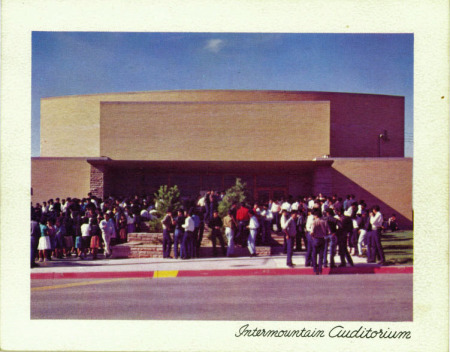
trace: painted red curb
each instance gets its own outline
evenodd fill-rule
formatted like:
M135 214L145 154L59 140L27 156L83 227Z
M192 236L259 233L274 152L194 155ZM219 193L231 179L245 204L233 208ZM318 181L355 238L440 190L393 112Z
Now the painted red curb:
M253 276L276 275L315 275L312 268L284 268L282 269L237 269L219 270L179 271L177 278L178 277L192 277L215 276ZM413 274L413 267L348 267L346 268L324 268L322 274L323 275L348 274Z
M31 273L31 279L76 279L109 278L142 278L146 277L153 278L154 272L152 271L130 271L126 272L64 272L56 273L58 272L46 273Z
M281 268L279 269L236 269L214 270L192 270L178 271L177 277L204 277L243 276L295 275L314 275L312 268ZM153 278L155 271L130 271L126 272L89 272L31 273L31 279L81 279L104 278ZM324 268L322 275L363 274L413 274L413 266L397 267L393 266L391 267L366 267L328 268Z

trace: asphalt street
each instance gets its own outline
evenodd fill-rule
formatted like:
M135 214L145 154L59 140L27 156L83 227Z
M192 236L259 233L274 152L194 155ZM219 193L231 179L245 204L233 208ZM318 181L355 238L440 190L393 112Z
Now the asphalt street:
M214 320L321 321L413 321L413 275L409 274L379 275L259 276L148 278L31 280L31 319L70 319L195 320Z

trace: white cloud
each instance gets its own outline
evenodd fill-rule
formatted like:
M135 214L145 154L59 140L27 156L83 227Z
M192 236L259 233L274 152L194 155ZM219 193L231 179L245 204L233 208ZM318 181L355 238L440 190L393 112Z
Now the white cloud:
M225 41L221 39L211 39L206 42L205 49L215 53L217 53L222 49L225 44Z

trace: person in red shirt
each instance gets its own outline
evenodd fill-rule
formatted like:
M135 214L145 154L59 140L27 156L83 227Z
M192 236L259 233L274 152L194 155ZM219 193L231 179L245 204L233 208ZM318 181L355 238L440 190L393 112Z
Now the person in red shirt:
M248 235L248 231L247 227L249 224L250 217L249 210L245 205L246 204L242 203L239 209L237 210L236 215L236 219L238 223L238 230L236 238L235 238L237 243L239 243L242 247L246 247Z

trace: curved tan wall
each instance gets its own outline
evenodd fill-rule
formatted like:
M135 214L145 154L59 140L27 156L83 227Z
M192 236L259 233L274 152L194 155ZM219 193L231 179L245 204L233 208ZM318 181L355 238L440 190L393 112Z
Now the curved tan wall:
M404 153L404 98L391 96L342 93L275 91L274 91L192 90L194 91L171 91L115 93L47 98L41 100L41 157L57 156L72 157L101 157L100 144L100 102L201 102L215 101L230 102L293 101L330 101L331 126L330 131L330 155L337 157L378 157L378 136L383 130L387 129L391 141L383 142L381 150L384 157L402 157Z

